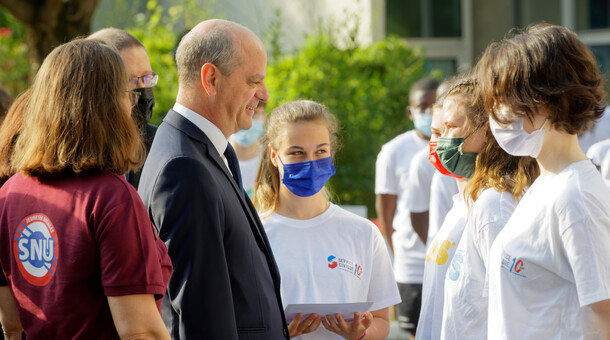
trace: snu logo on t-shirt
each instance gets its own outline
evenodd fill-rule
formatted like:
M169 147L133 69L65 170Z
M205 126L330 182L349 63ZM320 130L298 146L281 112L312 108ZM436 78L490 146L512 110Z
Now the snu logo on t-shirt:
M19 224L15 232L13 242L13 253L21 273L26 280L30 283L37 286L44 286L51 280L57 269L59 246L58 237L55 229L51 221L45 214L39 213L35 213L24 218Z

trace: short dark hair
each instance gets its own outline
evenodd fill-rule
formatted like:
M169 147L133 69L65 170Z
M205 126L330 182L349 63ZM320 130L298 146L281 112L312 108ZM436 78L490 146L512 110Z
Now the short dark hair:
M493 111L494 102L498 99L505 101L516 114L522 114L532 119L536 107L544 107L549 115L548 119L552 126L571 134L579 134L591 128L602 115L605 107L605 92L603 86L603 79L598 70L595 58L589 49L580 41L575 33L564 27L542 23L527 27L524 32L512 31L503 41L491 44L486 50L477 64L476 71L479 82L480 97L486 110L497 121L507 123L506 119L496 116Z
M428 92L429 91L436 91L440 84L440 83L437 79L429 77L426 77L421 79L414 83L410 90L411 92L420 91Z
M122 51L122 50L134 47L140 47L144 48L144 46L139 40L129 33L123 30L115 28L109 27L111 28L104 28L93 33L86 38L89 40L95 40L116 50L117 51Z

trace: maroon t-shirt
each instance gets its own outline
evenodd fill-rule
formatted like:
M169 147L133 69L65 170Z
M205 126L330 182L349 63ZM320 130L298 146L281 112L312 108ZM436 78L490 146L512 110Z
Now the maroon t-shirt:
M43 181L18 174L10 178L0 189L0 285L8 285L18 305L19 318L28 339L118 339L106 297L139 294L154 294L159 308L171 271L171 263L164 243L160 240L136 191L122 176L107 173L102 175L73 177L68 179Z

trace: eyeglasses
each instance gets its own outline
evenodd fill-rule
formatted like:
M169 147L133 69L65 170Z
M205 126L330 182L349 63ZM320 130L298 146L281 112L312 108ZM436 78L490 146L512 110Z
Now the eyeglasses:
M131 105L133 107L135 107L137 104L140 96L140 92L133 90L126 90L126 93L127 91L130 99Z
M152 74L136 77L131 78L129 79L129 83L132 88L151 87L155 86L157 84L158 80L158 73L154 72ZM140 86L140 84L144 85L145 86Z

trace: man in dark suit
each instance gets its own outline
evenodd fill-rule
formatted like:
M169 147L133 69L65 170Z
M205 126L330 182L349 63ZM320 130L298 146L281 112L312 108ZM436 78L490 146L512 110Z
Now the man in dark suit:
M147 52L143 44L136 38L127 32L116 28L104 28L92 34L87 38L98 41L116 50L120 55L125 65L126 70L129 76L129 89L133 91L138 97L137 104L133 107L132 112L133 117L136 122L146 148L146 152L149 153L156 131L157 127L148 123L152 117L152 111L155 103L154 99L153 88L157 83L158 79L158 74L153 72ZM126 180L137 189L141 174L141 170L131 171L126 175Z
M288 332L282 309L279 272L262 225L250 200L243 192L237 159L227 140L232 133L251 127L254 110L260 102L265 102L270 98L264 82L266 71L266 53L262 42L247 28L232 22L221 20L209 20L201 23L182 38L176 56L179 78L179 90L175 106L170 110L159 128L143 170L139 190L153 223L166 243L174 268L163 304L163 316L173 339L288 339Z

